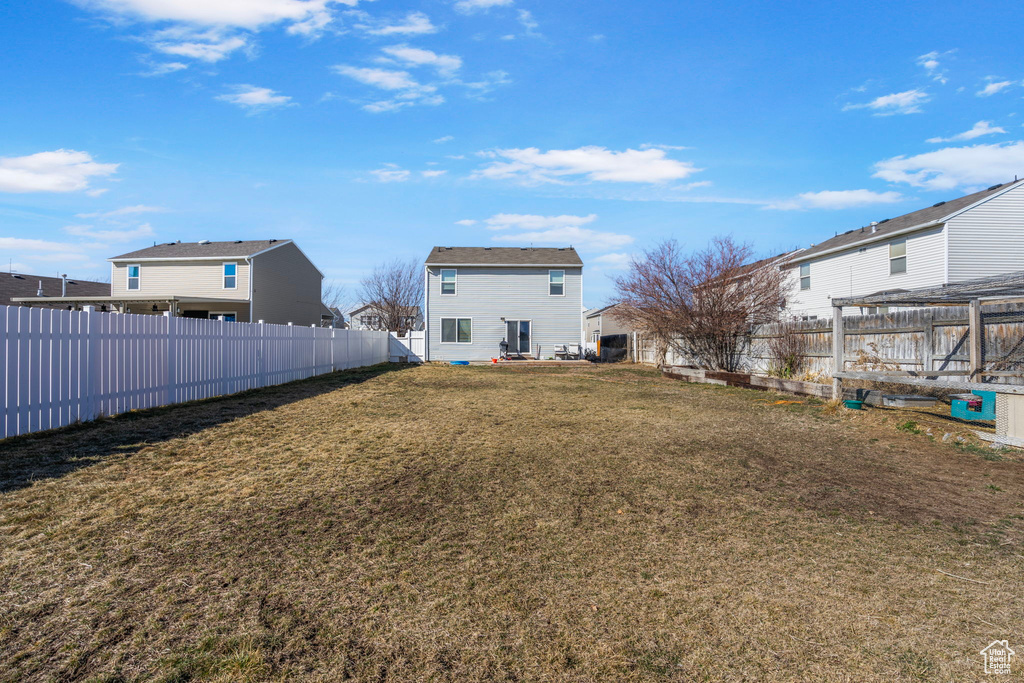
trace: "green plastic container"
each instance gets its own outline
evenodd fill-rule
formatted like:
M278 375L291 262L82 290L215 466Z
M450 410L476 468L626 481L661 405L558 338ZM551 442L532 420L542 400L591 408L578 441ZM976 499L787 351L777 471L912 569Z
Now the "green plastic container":
M846 408L854 410L862 410L864 401L862 400L844 400L843 403Z

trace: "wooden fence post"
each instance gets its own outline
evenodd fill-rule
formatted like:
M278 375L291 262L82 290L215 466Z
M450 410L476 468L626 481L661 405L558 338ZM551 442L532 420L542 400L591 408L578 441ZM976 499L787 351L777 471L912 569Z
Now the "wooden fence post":
M837 375L845 369L845 337L843 315L843 311L842 307L833 305L833 336L832 340L833 350L833 400L838 400L842 398L842 381Z
M969 362L970 378L974 379L984 368L983 348L984 330L982 322L980 300L972 299L969 303L969 315L968 319L969 331Z

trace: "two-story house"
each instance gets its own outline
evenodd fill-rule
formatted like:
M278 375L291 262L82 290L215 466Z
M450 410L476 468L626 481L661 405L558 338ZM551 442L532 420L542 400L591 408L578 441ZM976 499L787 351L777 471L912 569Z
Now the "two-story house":
M386 318L377 306L370 304L361 304L347 314L348 328L355 330L386 330L388 327ZM394 331L400 332L421 330L423 325L421 307L417 306L405 307L405 314L398 324L391 326L402 328Z
M1024 268L1024 179L991 187L981 191L857 229L847 231L798 253L783 266L788 276L787 315L798 318L832 317L832 297L847 297L943 285L976 278L1018 271ZM847 314L888 312L886 308L846 309Z
M498 356L500 342L507 341L510 356L529 358L546 358L554 355L555 345L582 343L582 313L583 261L572 248L434 247L426 260L424 313L427 360L488 360Z
M169 310L174 316L245 322L263 321L276 324L320 325L325 317L333 319L333 314L321 301L322 273L291 240L246 240L218 242L204 240L196 243L164 243L110 258L111 268L111 283L108 296L87 296L47 297L46 302L60 301L74 307L93 305L102 310L139 314L163 314ZM41 298L19 298L20 303L31 305L43 302Z

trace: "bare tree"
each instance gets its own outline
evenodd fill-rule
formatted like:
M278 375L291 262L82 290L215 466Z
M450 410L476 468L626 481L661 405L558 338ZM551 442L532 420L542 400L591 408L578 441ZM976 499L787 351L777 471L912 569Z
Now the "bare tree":
M321 294L321 299L324 305L330 309L335 315L335 325L340 321L340 317L349 313L356 303L356 298L350 290L336 280L327 281L322 287Z
M416 260L407 261L396 260L376 266L372 272L362 280L360 294L363 304L371 307L378 321L377 329L395 331L402 335L414 327L419 311L419 307L423 299L423 275L420 264Z
M795 378L806 362L807 345L807 335L801 333L796 324L792 322L785 322L778 325L777 334L769 338L766 346L770 365L769 374L785 379Z
M752 263L752 249L747 245L735 243L730 237L717 237L704 249L686 255L674 240L665 241L632 261L627 275L616 279L618 306L614 316L654 336L663 348L667 347L709 369L735 371L739 369L752 326L777 321L785 301L784 278L774 258Z

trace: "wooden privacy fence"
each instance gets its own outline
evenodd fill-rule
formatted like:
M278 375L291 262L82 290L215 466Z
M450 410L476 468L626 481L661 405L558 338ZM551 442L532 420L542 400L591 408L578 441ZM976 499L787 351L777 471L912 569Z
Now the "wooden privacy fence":
M0 438L60 427L106 415L212 397L278 384L340 370L388 362L388 333L141 315L124 315L86 311L0 306Z
M844 317L844 353L846 370L886 367L893 370L916 371L926 370L945 371L968 370L970 361L969 342L968 306L947 306L897 311L891 313ZM743 358L742 371L766 375L773 369L769 343L787 329L804 340L803 363L798 373L828 377L833 373L832 326L829 318L764 325L754 328L749 347ZM1024 372L1024 308L1018 305L1006 304L982 307L983 340L982 345L982 365L990 369ZM655 362L655 347L652 340L643 340L640 356L643 362ZM670 350L665 365L696 365L692 360L682 357Z

